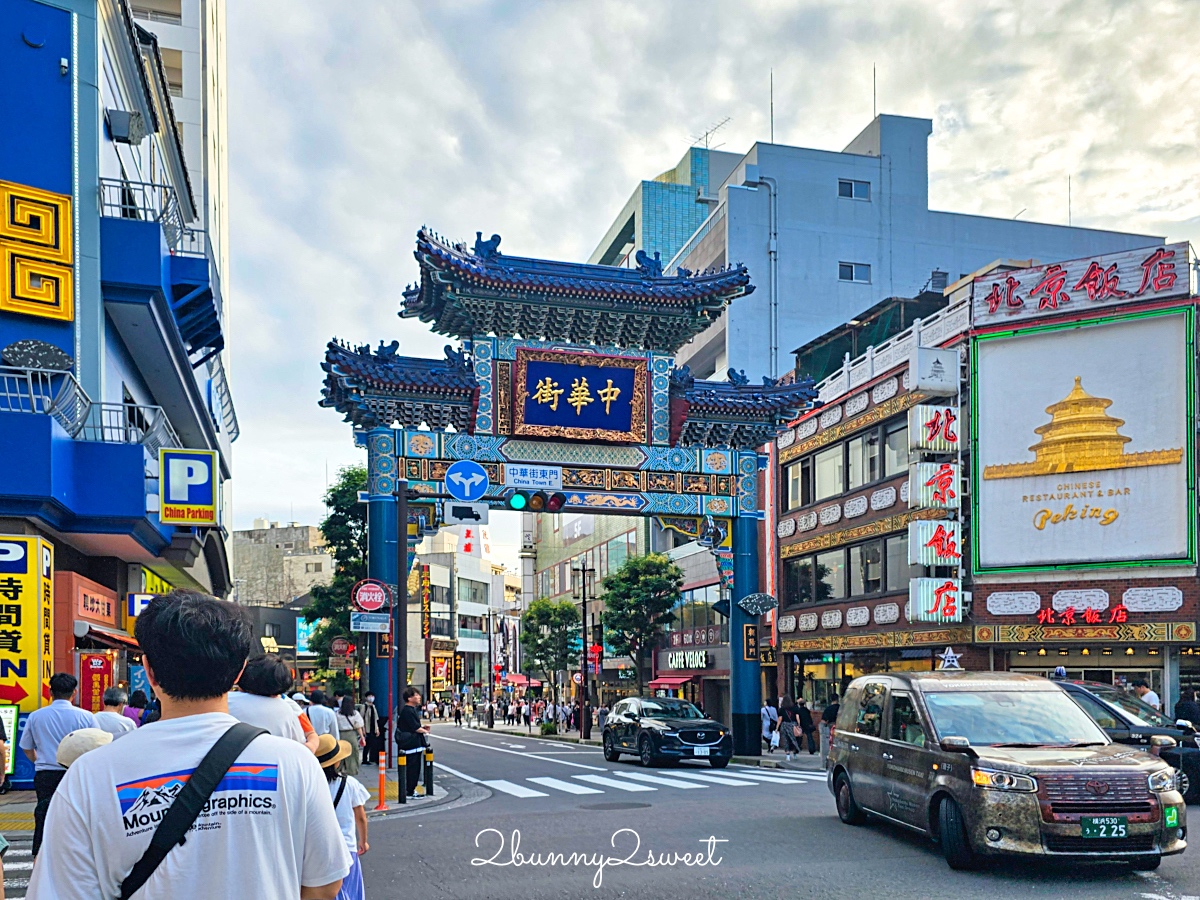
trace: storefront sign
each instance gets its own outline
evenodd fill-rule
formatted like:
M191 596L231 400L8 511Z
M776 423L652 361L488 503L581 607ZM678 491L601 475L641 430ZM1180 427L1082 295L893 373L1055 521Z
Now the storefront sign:
M963 613L961 598L961 583L959 579L936 578L915 578L910 580L910 595L911 621L918 622L957 623L962 621Z
M309 648L310 641L317 622L308 622L302 615L296 618L296 651L298 656L308 656L315 655Z
M430 689L434 692L449 690L454 666L453 658L448 656L433 656L431 660L431 680Z
M420 567L420 583L421 617L422 638L427 639L431 638L431 592L430 567L426 565ZM464 552L469 552L469 544L464 548Z
M774 647L767 646L760 649L761 657L760 662L764 665L773 665L777 663L777 655Z
M390 631L388 633L377 633L377 649L376 656L380 658L392 658L393 654L393 643Z
M1019 334L976 338L976 379L973 432L976 436L974 512L976 570L993 571L1115 563L1165 564L1195 563L1193 450L1194 414L1188 388L1193 383L1191 309L1095 322L1064 329L1031 329Z
M22 712L31 712L49 700L49 679L53 672L53 545L38 537L13 535L0 537L0 701L17 704Z
M465 683L465 654L456 652L454 658L454 682L457 686Z
M218 500L217 455L215 451L160 448L159 453L160 499L159 519L161 523L197 526L216 525Z
M970 626L961 626L933 630L888 632L876 634L850 634L800 639L786 639L781 642L781 650L786 653L797 653L809 651L831 651L890 648L906 648L959 643L970 643L972 639L972 630Z
M960 467L955 463L917 463L910 465L909 488L909 508L959 509L959 495L961 491L960 480Z
M113 655L107 652L80 652L79 657L80 685L80 706L94 713L104 710L103 693L114 684L114 662Z
M586 440L604 440L643 443L647 435L646 399L647 387L646 360L633 357L599 356L595 354L518 348L514 367L513 434Z
M960 544L961 540L960 523L956 521L946 520L935 521L923 520L910 523L908 527L908 560L910 564L929 566L959 566L961 558Z
M960 449L960 414L958 404L927 405L923 404L911 408L908 412L908 425L909 449L937 453L954 453Z
M959 388L959 367L960 359L958 349L946 349L920 347L914 348L909 364L912 390L934 395L956 394Z
M717 625L702 627L669 632L669 643L672 648L693 646L714 645L723 643L721 626Z
M667 666L671 669L698 669L709 668L710 660L708 652L704 650L691 650L689 651L674 651L667 654Z
M1192 622L1175 622L1171 623L1137 623L1065 626L1059 625L1020 624L1016 625L976 625L974 631L975 643L1011 643L1104 642L1123 643L1152 642L1156 643L1171 642L1189 643L1196 640L1196 625Z
M1055 315L1080 313L1095 309L1131 303L1185 296L1189 293L1190 249L1187 242L1157 246L1023 269L999 272L976 279L973 286L973 323L977 326L1004 324Z
M59 573L58 578L65 581L73 592L75 601L75 617L86 620L113 626L118 625L118 598L115 592L74 573Z

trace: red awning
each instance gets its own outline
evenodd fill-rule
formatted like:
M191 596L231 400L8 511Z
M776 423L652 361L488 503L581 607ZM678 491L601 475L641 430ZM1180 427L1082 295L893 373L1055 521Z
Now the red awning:
M126 649L139 650L140 648L136 640L132 636L121 630L106 627L91 623L86 623L86 637L105 645L119 649ZM77 632L82 629L78 628L83 622L76 620Z
M663 676L652 681L647 685L651 689L665 689L676 688L692 681L693 676Z
M524 675L515 673L506 676L505 683L522 687L541 687L542 683L535 679L531 679Z

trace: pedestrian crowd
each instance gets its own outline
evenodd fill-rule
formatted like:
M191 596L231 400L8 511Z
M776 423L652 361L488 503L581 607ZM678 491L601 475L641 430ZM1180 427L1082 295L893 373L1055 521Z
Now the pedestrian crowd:
M250 658L252 631L238 607L197 592L178 590L150 602L138 618L135 632L154 699L115 686L103 692L103 709L95 714L72 704L78 679L64 672L49 678L51 703L29 715L18 746L34 764L35 811L29 896L54 900L125 898L297 897L303 900L359 900L365 896L359 857L369 850L366 808L371 793L355 778L362 762L378 762L387 726L370 693L357 705L351 692L292 692L292 670L274 654ZM398 740L413 723L422 743L428 730L411 710L421 697L409 687L398 720Z
M769 754L781 748L789 761L803 752L813 755L820 753L823 765L828 758L831 733L840 709L837 695L831 695L821 712L819 721L814 721L813 713L804 698L794 699L786 694L773 704L770 698L764 700L760 713L761 734L764 747Z

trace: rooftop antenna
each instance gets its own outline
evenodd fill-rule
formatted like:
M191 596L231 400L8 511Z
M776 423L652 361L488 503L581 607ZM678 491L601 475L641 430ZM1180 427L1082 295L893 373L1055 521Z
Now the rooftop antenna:
M876 75L876 67L873 63L872 76L872 91L873 113L873 119L877 117L877 108Z
M770 140L771 144L774 144L774 114L773 91L773 67L770 71Z
M723 128L731 121L731 117L725 117L724 119L712 125L699 136L692 136L690 140L693 146L703 143L705 149L716 149L710 145L711 137L718 131Z
M1068 222L1069 228L1072 224L1072 211L1071 182L1071 177L1069 174L1068 179Z

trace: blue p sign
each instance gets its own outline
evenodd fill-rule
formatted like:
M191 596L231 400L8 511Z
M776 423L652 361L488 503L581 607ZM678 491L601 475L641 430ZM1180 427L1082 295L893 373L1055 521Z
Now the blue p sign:
M162 448L159 455L160 497L159 522L166 524L205 526L217 524L217 460L215 451L167 449Z

